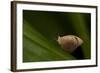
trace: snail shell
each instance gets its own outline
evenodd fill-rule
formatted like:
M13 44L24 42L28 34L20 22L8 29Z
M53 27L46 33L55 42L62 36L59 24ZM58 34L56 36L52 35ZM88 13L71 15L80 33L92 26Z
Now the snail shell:
M72 35L67 35L65 36L61 36L63 37L58 36L58 40L57 40L60 46L67 52L71 53L78 47L83 43L83 40L80 38L76 36Z

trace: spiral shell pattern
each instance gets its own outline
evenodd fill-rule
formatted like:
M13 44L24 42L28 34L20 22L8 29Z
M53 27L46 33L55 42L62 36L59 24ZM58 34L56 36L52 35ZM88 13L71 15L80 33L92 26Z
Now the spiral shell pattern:
M74 35L68 35L64 36L61 36L63 37L58 36L58 40L57 41L62 48L67 52L71 53L78 47L83 43L83 40L80 38Z

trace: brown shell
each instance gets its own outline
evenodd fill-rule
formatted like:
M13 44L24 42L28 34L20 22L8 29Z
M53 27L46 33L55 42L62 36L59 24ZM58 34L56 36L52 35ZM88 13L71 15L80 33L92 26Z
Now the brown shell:
M76 36L72 35L67 35L62 37L58 36L58 40L57 40L61 47L66 51L70 53L71 53L79 46L83 43L83 40L80 38Z

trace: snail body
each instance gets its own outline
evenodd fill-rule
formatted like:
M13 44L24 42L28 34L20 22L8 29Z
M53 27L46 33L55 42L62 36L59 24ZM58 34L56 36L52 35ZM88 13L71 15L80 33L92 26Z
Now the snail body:
M76 36L72 35L67 35L65 36L61 36L63 37L58 36L58 40L57 41L60 46L67 52L71 53L78 47L83 43L83 40L80 38Z

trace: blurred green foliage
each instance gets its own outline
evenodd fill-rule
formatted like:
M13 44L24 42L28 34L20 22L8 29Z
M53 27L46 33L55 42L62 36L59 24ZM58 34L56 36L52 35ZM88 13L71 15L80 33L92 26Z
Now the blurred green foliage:
M79 49L81 49L81 51L78 51L80 52L75 54L79 55L80 53L84 56L80 59L90 59L91 57L91 49L90 44L91 36L91 22L90 24L91 15L88 13L82 13L60 12L41 11L37 11L23 10L23 62L28 62L43 61L47 61L70 60L76 60L77 58L78 57L74 56L73 55L66 52L58 45L57 40L57 38L60 34L60 36L67 35L74 35L78 36L83 39L84 43L82 45Z

